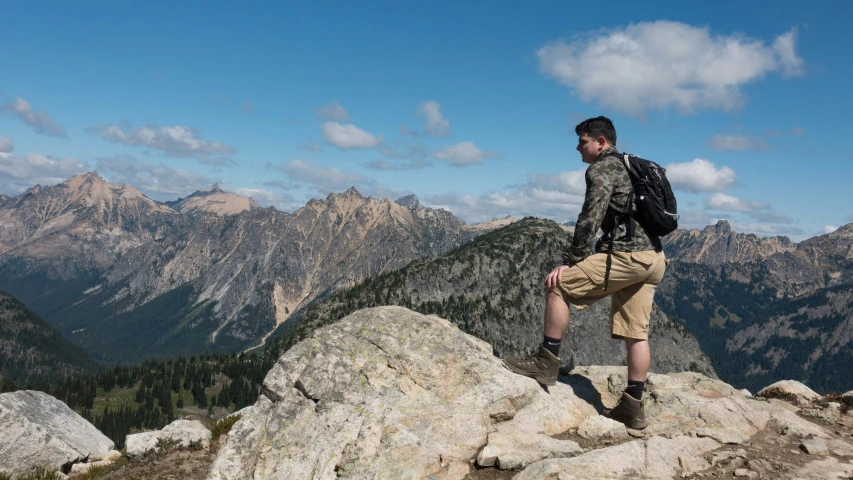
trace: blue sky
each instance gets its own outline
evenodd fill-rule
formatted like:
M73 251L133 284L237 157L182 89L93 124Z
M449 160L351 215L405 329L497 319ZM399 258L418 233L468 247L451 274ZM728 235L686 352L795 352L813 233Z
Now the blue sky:
M508 215L534 215L562 222L575 219L582 203L584 165L575 149L574 124L585 118L604 114L615 121L620 148L664 164L676 184L683 226L699 227L726 217L738 231L787 235L797 241L853 221L852 167L843 140L850 136L853 98L848 90L853 68L844 47L853 44L853 34L845 23L853 13L850 2L610 2L606 9L563 2L454 2L418 4L333 2L294 5L205 2L74 2L20 2L8 4L0 41L6 61L0 72L0 193L14 195L35 184L54 184L74 174L95 170L110 182L131 184L157 200L172 200L214 183L285 211L353 186L366 195L393 198L414 192L425 205L447 208L470 223Z

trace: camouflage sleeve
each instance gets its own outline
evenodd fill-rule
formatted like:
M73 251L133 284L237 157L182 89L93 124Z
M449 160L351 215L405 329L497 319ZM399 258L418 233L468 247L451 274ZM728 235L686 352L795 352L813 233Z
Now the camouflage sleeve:
M608 207L613 190L613 167L612 162L598 161L588 168L585 175L586 185L585 200L575 227L572 244L563 254L563 265L573 265L581 261L591 254L593 240L600 227Z

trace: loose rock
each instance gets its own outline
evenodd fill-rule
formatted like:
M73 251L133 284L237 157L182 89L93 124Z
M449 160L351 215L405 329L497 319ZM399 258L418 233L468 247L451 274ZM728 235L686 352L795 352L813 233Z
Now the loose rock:
M211 431L207 429L197 420L176 420L161 430L130 435L126 436L126 453L128 457L138 456L150 451L159 451L158 442L161 440L174 441L178 447L187 447L196 444L203 448L208 448L212 436Z
M64 465L69 465L83 460L88 457L103 457L114 447L114 443L64 403L43 392L31 391L17 391L0 395L0 473L14 477L26 475L33 470L39 468L51 471L58 470Z
M628 434L624 424L600 415L595 415L587 418L578 426L578 435L584 438L592 440L598 440L604 438L608 438L617 439L626 438Z
M811 455L827 455L829 452L826 444L823 440L816 438L811 439L807 439L802 441L800 447L807 453Z
M757 397L772 398L793 398L799 401L804 401L807 403L822 398L821 396L805 385L800 382L793 380L782 380L766 387L760 390L756 395Z

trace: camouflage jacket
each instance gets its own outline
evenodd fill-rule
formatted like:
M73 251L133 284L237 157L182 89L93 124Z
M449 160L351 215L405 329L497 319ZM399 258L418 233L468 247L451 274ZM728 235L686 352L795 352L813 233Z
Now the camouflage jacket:
M563 265L574 265L590 255L597 232L601 229L605 233L596 245L596 252L608 252L610 244L610 236L614 234L613 243L613 251L621 251L625 252L651 250L655 249L653 242L637 222L629 220L624 214L632 214L635 210L632 183L618 151L611 147L603 151L592 165L588 167L585 174L586 188L584 203L576 224L572 244L563 254ZM633 235L629 236L628 221L634 224Z

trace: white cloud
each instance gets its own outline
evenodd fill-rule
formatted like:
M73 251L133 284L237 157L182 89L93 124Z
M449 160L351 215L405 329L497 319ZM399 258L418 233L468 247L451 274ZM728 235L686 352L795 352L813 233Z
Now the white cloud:
M437 137L442 137L447 136L450 132L450 122L444 118L440 110L440 104L434 101L426 101L418 107L418 115L425 118L425 129L430 136Z
M679 228L700 228L713 223L715 219L710 215L704 211L688 210L680 210L678 222L679 224Z
M571 220L575 220L582 207L585 189L584 170L568 171L555 174L529 174L526 183L510 186L509 190L501 192L488 192L477 195L452 193L424 197L424 203L435 208L443 208L472 223L510 216L521 217L530 215L545 218L550 218L562 223Z
M780 63L785 76L794 76L803 74L803 61L801 57L797 56L795 47L796 37L796 29L790 31L777 37L773 44L773 48L778 57Z
M398 153L392 150L387 146L384 145L379 148L380 153L387 158L396 159L403 157Z
M734 135L716 135L709 141L710 147L716 150L727 151L740 151L753 150L760 151L769 149L769 144L765 141L756 136L749 137Z
M20 156L9 153L0 153L0 192L15 195L37 184L44 185L52 185L60 183L72 176L88 172L88 163L76 160L72 158L59 158L32 152Z
M751 212L768 209L770 205L760 202L750 201L721 193L716 193L709 197L706 202L705 207L709 209L743 212Z
M550 202L545 203L527 192L517 190L508 192L490 192L477 195L451 193L439 195L428 195L423 200L424 204L433 208L444 208L470 223L475 223L508 216L521 217L530 215L545 218L550 218L560 222L576 219L582 204L560 202L560 196L550 196Z
M693 193L704 192L719 192L733 185L736 180L736 174L734 170L725 166L718 169L714 163L704 159L696 158L692 162L678 163L672 163L666 166L666 174L673 188Z
M398 130L400 134L401 135L405 136L410 135L416 137L418 136L418 132L410 129L409 127L405 125L401 125Z
M226 157L237 151L232 147L224 143L205 140L197 136L197 132L192 128L180 125L167 127L152 125L132 128L128 125L99 125L88 128L88 130L99 135L106 140L130 146L140 146L155 149L176 156L196 158L204 163L212 165L222 165L232 161Z
M6 111L11 113L27 124L31 126L39 133L62 137L66 137L66 132L64 127L56 122L46 113L40 110L33 110L31 104L21 97L16 97L14 101L7 105L0 108L0 113Z
M750 217L759 222L765 223L786 224L792 223L792 220L788 216L781 212L775 211L753 211L745 213Z
M290 184L275 184L280 188L288 189L297 187L301 184L305 184L324 195L330 192L344 190L367 182L367 178L359 174L344 172L334 167L325 168L314 163L298 159L294 159L278 168L287 175Z
M585 170L578 170L567 172L561 172L557 174L528 174L529 179L528 184L539 187L552 189L566 193L578 195L584 195L586 187L585 178Z
M328 142L342 150L366 148L372 148L382 143L382 135L376 136L359 128L352 124L343 125L337 122L327 122L322 125L322 130Z
M795 236L799 236L805 233L802 229L788 225L783 225L759 223L745 223L731 222L731 226L736 232L753 233L760 236L778 235Z
M771 47L764 42L741 35L712 35L709 29L671 21L639 22L616 30L592 32L567 42L562 40L550 42L537 51L541 71L570 88L584 101L596 101L603 106L641 117L646 111L674 107L683 112L704 108L730 110L742 105L744 101L740 87L763 78L770 72L780 71L787 76L802 73L802 59L796 55L794 29L777 37Z
M770 205L760 202L747 200L721 193L717 193L712 195L706 200L705 209L718 210L732 212L741 212L745 214L761 224L789 224L793 222L788 216L781 212L770 210Z
M298 202L290 195L286 193L275 193L263 189L253 188L237 188L233 191L238 195L252 198L262 207L274 206L278 210L286 212L292 212L305 204L301 202Z
M317 116L322 119L338 121L348 121L351 117L338 101L334 101L318 108L316 111Z
M309 143L302 146L301 149L314 152L323 152L322 148L318 143L314 142L309 142Z
M473 165L482 163L484 158L497 158L500 156L497 152L491 151L483 151L471 141L465 141L457 144L445 146L433 153L433 157L439 160L448 162L454 166L461 167Z
M826 225L824 228L824 234L827 234L832 233L838 229L838 227L836 226L830 225Z
M14 142L9 136L0 135L0 153L11 153L14 149Z
M367 162L364 166L369 169L382 171L397 170L398 168L396 165L389 162L380 160L373 161Z
M119 156L99 158L96 163L96 170L100 172L103 177L112 183L132 185L151 198L162 201L173 200L178 197L183 197L196 191L205 189L215 183L221 183L220 179L198 174L187 170L170 167L163 163L154 164L144 163L129 155L117 155Z

